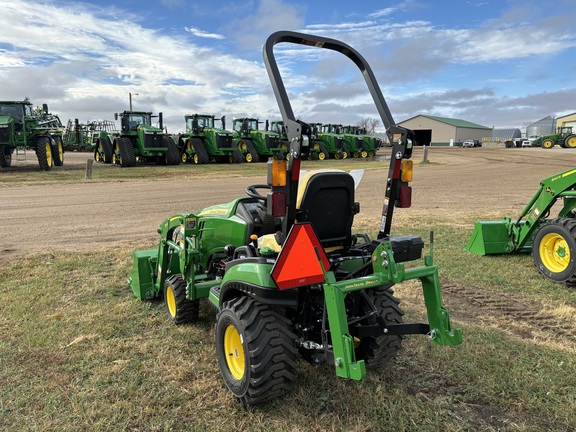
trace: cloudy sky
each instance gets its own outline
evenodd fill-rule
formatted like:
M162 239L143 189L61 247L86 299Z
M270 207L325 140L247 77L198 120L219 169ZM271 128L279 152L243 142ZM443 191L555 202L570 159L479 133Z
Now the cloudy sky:
M0 19L0 100L21 100L27 95L36 106L44 103L65 122L76 117L82 122L99 119L113 119L113 113L127 109L131 92L134 110L162 111L170 133L183 129L183 114L197 112L232 117L255 116L263 120L281 117L262 61L262 47L268 35L277 30L293 30L342 40L357 49L371 64L396 123L419 114L459 118L491 127L519 127L549 115L561 115L576 112L576 1L507 0L305 1L261 0L234 1L230 0L88 0L83 2L67 0L2 0ZM297 116L307 121L355 124L361 117L377 117L361 75L348 59L338 53L280 43L275 51Z

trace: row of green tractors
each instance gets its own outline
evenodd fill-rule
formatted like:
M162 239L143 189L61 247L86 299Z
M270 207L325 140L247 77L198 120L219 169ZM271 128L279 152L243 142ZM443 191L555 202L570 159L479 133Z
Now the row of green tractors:
M116 125L113 121L101 120L82 123L70 120L65 128L57 115L49 113L47 105L35 109L29 100L23 101L10 101L0 102L0 167L7 167L11 165L14 152L19 160L25 161L27 150L35 150L41 170L47 170L63 164L64 150L93 151L95 161L130 167L141 161L172 165L189 162L203 164L211 161L236 163L266 161L271 157L275 159L287 159L289 146L283 121L265 122L265 128L260 128L261 122L256 118L235 118L232 123L232 130L226 130L224 117L220 118L221 128L215 127L215 116L200 114L185 115L185 133L170 136L163 126L162 112L155 123L151 112L129 110L115 114L115 120L120 119L120 130L116 130ZM312 146L308 158L314 160L373 157L382 143L381 139L368 134L361 127L333 124L312 123Z
M118 115L121 119L121 130L114 134L105 134L96 140L94 151L94 157L97 162L114 163L124 167L135 166L136 160L155 161L171 165L186 163L204 164L213 161L220 163L233 163L266 161L270 158L283 160L287 158L289 147L283 121L265 122L265 127L261 128L259 118L235 118L232 122L232 130L226 130L225 117L220 118L220 127L216 127L216 119L214 115L198 114L185 115L185 133L170 136L163 131L161 114L158 128L152 125L152 114L148 112L126 111ZM351 157L365 158L373 157L382 143L380 139L368 134L359 127L317 123L313 123L312 147L308 156L309 160L340 159Z

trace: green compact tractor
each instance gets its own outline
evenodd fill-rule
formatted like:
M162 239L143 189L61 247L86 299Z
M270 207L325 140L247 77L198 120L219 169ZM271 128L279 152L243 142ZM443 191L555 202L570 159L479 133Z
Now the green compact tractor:
M312 148L317 150L319 153L319 159L323 160L331 157L335 159L340 159L347 156L347 152L343 151L344 141L342 135L330 131L330 126L326 127L321 123L310 123L312 131L311 135L312 143Z
M30 101L26 98L22 101L0 101L0 167L11 167L14 150L19 161L26 162L26 150L35 150L39 165L42 170L51 170L53 166L63 166L64 152L63 138L64 128L58 116L50 113L46 104L41 108L34 108Z
M285 157L285 150L279 147L279 134L264 130L260 130L258 126L260 122L255 118L235 118L233 122L234 139L239 149L245 154L245 158L247 162L253 162L266 161L270 157L280 159Z
M243 161L244 157L234 142L232 132L225 130L225 118L221 117L222 128L215 128L214 123L215 116L210 115L195 114L191 115L185 115L186 129L186 133L177 137L178 146L180 150L181 158L182 163L190 161L196 164L201 164L208 163L212 158L218 162L230 162L239 163Z
M282 396L292 388L296 380L298 356L314 364L329 363L338 377L360 380L365 377L367 368L379 369L396 355L405 336L411 334L427 335L432 342L443 345L461 344L461 330L451 328L449 315L443 304L437 266L433 263L432 242L421 266L407 266L408 262L421 258L424 242L417 236L391 237L390 232L394 207L410 207L412 167L411 157L413 132L396 126L368 64L353 48L333 39L283 31L270 35L264 48L264 59L286 128L291 156L288 160L268 160L268 183L246 187L246 196L193 213L177 214L166 219L159 227L160 240L157 249L134 252L134 262L129 282L137 298L142 300L163 297L170 320L178 325L198 319L200 300L205 298L216 310L215 342L217 362L225 385L238 400L245 404L255 404ZM310 153L312 127L295 118L273 54L273 46L281 42L327 48L343 53L359 65L393 143L391 166L383 176L387 185L379 234L373 241L365 234L352 234L352 224L360 208L353 195L361 173L336 170L317 170L304 174L300 172L301 160ZM393 284L414 279L421 280L428 319L426 323L403 323L403 314L392 290Z
M137 160L149 162L154 161L159 164L176 165L180 164L180 154L177 146L173 139L166 134L163 129L162 113L159 114L159 127L152 126L152 113L139 111L125 111L119 114L115 113L116 121L120 116L121 126L119 133L98 138L93 158L98 162L113 163L123 167L134 167Z
M540 146L547 149L553 148L555 145L559 145L565 148L576 148L576 134L573 133L572 127L557 127L557 134L545 135L540 137L532 142L532 147Z
M73 121L69 120L63 137L64 145L66 151L80 151L95 152L96 144L100 139L117 133L116 126L113 121L103 120L90 121L86 123L80 123L77 118Z
M473 233L465 249L479 256L497 254L522 253L532 253L534 263L539 273L550 280L576 286L576 218L574 210L576 209L576 168L540 181L539 189L515 221L506 216L500 221L475 221ZM556 217L550 217L552 207L561 199L562 205Z

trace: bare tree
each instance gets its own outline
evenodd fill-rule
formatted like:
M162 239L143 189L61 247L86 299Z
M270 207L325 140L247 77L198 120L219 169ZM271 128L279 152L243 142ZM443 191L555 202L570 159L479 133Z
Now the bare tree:
M357 124L357 126L366 130L366 133L370 134L374 133L376 129L380 124L380 120L376 118L371 118L365 117L360 119L360 120Z

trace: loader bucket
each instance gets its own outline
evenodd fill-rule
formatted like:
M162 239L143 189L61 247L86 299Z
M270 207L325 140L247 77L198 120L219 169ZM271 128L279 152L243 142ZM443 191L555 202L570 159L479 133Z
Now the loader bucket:
M133 254L134 261L130 276L128 281L136 297L140 300L152 299L157 296L157 291L154 285L156 266L157 254L158 254L157 250L148 250L144 251L135 251Z
M510 223L507 219L499 221L476 221L474 224L474 231L465 249L466 250L480 256L494 254L499 254L512 253L513 247L510 238Z

